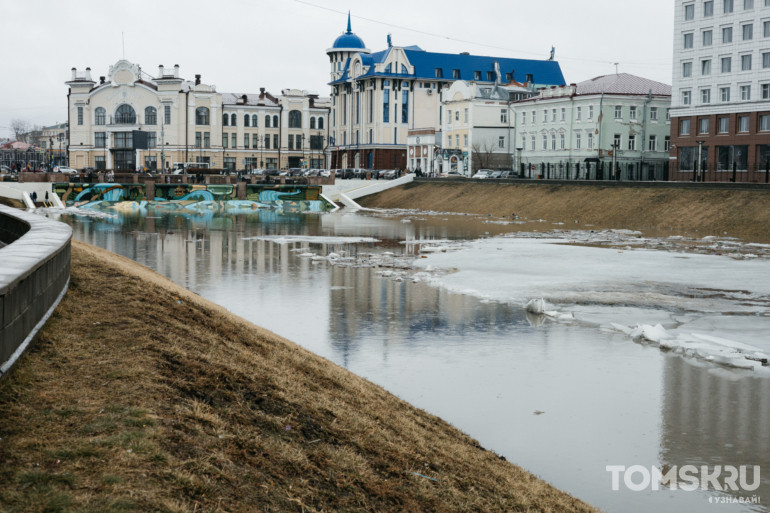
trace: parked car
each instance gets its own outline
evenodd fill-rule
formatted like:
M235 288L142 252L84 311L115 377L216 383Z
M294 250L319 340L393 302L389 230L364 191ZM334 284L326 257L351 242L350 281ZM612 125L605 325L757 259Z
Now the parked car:
M6 174L10 174L11 172L11 168L5 165L1 165L3 166L0 166L0 173Z
M54 172L66 174L75 174L80 172L78 170L69 167L63 166L57 166L55 167L54 168Z
M332 175L332 171L327 169L324 169L320 170L320 176L325 177L329 177Z
M477 171L477 173L471 178L478 179L487 179L491 178L493 171L489 169L481 169Z
M502 175L503 171L497 170L499 171L494 171L490 174L490 178L494 179L498 179L502 177Z

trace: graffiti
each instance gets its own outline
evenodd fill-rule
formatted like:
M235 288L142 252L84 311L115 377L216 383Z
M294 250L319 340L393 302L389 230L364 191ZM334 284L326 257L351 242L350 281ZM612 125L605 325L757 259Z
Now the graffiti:
M237 186L230 185L156 184L152 200L146 198L146 189L144 184L128 184L98 183L94 184L56 183L53 188L67 206L108 212L113 211L125 214L147 215L173 212L177 213L208 214L251 214L263 209L271 209L280 212L324 212L333 206L321 197L321 186L269 186L246 184L246 199L238 199Z

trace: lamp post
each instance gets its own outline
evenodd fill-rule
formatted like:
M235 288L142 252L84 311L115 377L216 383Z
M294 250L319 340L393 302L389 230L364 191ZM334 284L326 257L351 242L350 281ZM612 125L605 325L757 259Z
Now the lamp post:
M301 134L302 157L303 165L302 167L307 168L305 161L305 133Z
M258 138L260 149L260 169L264 170L263 152L264 146L264 135Z
M59 133L57 137L59 144L59 156L58 154L59 160L59 165L61 165L62 161L62 150L61 145L62 147L63 134L61 133Z
M696 171L695 181L698 182L702 181L702 149L704 141L703 140L699 140L695 142L697 142L698 146L698 151Z
M616 170L616 164L617 152L620 146L619 141L614 141L612 147L612 166L611 170L610 179L612 179L611 177L617 173L617 176L616 179L619 179L619 174Z
M524 175L523 174L521 167L522 162L521 159L521 152L523 151L523 147L517 147L516 150L518 157L514 167L513 171L516 176L520 175Z

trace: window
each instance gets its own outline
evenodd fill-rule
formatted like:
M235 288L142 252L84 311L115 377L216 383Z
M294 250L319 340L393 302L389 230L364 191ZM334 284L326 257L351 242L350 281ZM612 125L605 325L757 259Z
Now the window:
M666 121L669 122L670 120L670 108L667 108L666 111Z
M204 148L210 148L210 133L208 132L204 132L203 135L203 142Z
M770 21L763 21L763 37L768 38L766 37L770 37Z
M164 123L168 125L169 124L171 123L171 106L165 104L164 109Z
M324 119L323 117L319 117L317 121L318 129L324 129Z
M710 88L703 88L705 89L701 89L701 103L706 104L710 103L711 101Z
M615 119L622 119L622 106L615 106L615 116L614 114Z
M270 128L271 126L271 117L268 115L266 115L265 118L265 126L266 128Z
M198 107L196 110L196 125L209 125L209 109L205 107Z
M704 2L704 17L708 17L713 16L713 0L708 0Z
M621 134L614 134L614 138L613 147L619 149L621 148L622 143Z
M753 24L749 23L750 24L746 24L742 25L742 37L743 41L745 41L752 40L753 36Z
M690 133L690 119L684 119L680 120L680 135L689 135Z
M557 135L553 134L551 136L551 148L552 150L556 150L556 136Z
M508 120L508 114L507 109L501 109L500 114L500 122L505 124Z
M229 126L229 114L225 113L223 115L223 126Z
M732 41L732 27L723 27L722 30L722 43L724 44L733 42Z
M401 111L402 115L401 118L402 123L408 123L409 117L409 93L408 89L402 90L402 106ZM459 110L458 113L459 115Z
M547 150L548 145L547 142L548 142L547 135L543 135L542 138L542 148L543 150Z
M250 117L247 113L245 116L244 114L244 127L249 127L250 125Z
M701 74L704 75L710 75L711 73L711 61L710 59L706 59L701 61Z
M648 150L651 151L657 151L657 139L656 135L650 135L649 137L648 146Z
M237 126L237 117L235 113L232 113L231 116L231 126Z
M575 136L575 148L577 149L581 149L581 135L580 133L576 133Z
M310 129L316 129L316 118L314 117L310 117Z
M103 156L95 156L94 158L95 168L98 170L106 170L106 164L105 157Z
M712 44L713 36L713 32L710 28L709 30L704 30L702 33L702 46L711 46Z
M459 121L459 110L456 110L455 113L455 121Z
M106 123L106 111L103 107L99 107L95 109L95 124L98 125L105 125Z
M273 115L272 124L273 127L279 127L279 119L278 115Z
M556 122L557 116L557 109L553 108L551 112L551 120L552 122Z
M754 0L744 0L744 10L754 9Z
M474 71L474 80L479 81L481 80L481 72L479 71Z
M566 118L566 108L561 108L560 117L560 121L564 122Z
M536 122L536 111L533 110L531 113L531 115L532 123L535 124Z
M390 89L383 89L383 122L387 123L389 122L390 100ZM450 116L450 122L451 120L451 114Z
M759 116L760 120L760 131L767 132L765 131L770 131L770 115L765 114Z
M593 133L590 133L590 131L587 135L587 148L589 149L593 149Z
M468 108L465 108L464 111L464 123L468 123L469 119L469 112Z
M685 105L690 105L691 103L691 91L682 91L682 104Z
M199 149L202 145L202 133L200 132L196 132L195 135L195 147ZM224 139L225 146L226 148L227 138Z
M146 125L157 125L157 110L153 107L146 107L144 115L145 119L144 120Z
M147 142L148 148L156 148L157 146L157 136L156 132L148 132L147 135Z
M729 132L729 117L722 117L718 118L718 133L724 134Z
M293 134L289 134L288 137L288 149L290 150L294 150L294 136Z
M723 13L727 14L733 12L733 8L734 4L733 5L733 0L723 0Z
M560 134L560 149L565 149L565 134Z
M96 132L94 133L95 139L94 146L98 148L102 148L106 147L106 132Z
M136 115L134 109L130 105L124 104L119 106L117 110L116 109L115 122L117 124L136 124Z
M400 66L400 73L403 74L408 74L408 71L405 65L402 63Z
M266 135L264 141L264 148L266 149L270 149L271 147L271 139L269 135Z
M628 138L628 150L632 151L636 150L636 136L634 135L629 135Z
M442 68L435 68L434 72L435 74L435 78L443 78L443 72Z
M521 115L521 124L524 125L526 124L527 114L526 112L522 112Z
M576 111L575 112L576 116L576 120L579 121L581 120L582 112L582 108L580 107L576 107Z
M77 124L79 125L83 125L83 117L84 119L83 112L83 107L78 105L77 110Z
M743 71L747 71L751 70L752 58L751 54L746 54L748 55L742 55L741 58L741 70Z
M486 76L487 74L487 81L491 81L490 82L495 80L495 73L492 71L487 71Z
M730 100L730 87L720 87L720 100L723 102L729 102Z
M455 134L455 146L458 147L460 146L460 137L458 133L456 136ZM394 143L397 141L396 136L394 131Z
M498 148L503 149L505 146L505 137L503 136L499 136L498 141Z
M749 85L742 85L741 87L740 85L740 90L741 100L743 101L747 101L751 99L751 86Z
M548 111L549 110L545 109L543 111L543 121L544 123L548 121Z
M587 115L588 120L592 120L593 118L594 107L592 106L588 106L588 117Z
M465 134L463 136L463 143L464 147L467 147L468 145L468 136L469 135Z
M453 78L455 79L459 79L460 77L460 70L458 69L453 69L452 74L453 72Z
M288 121L289 125L289 128L302 128L302 113L298 110L293 110L289 112L289 117Z
M255 114L254 114L251 116L252 122L251 121L252 127L258 127L258 116Z
M693 48L693 33L685 33L683 36L683 45L684 49L689 49Z
M762 98L763 99L770 99L770 84L761 84Z
M689 4L684 6L685 12L685 20L687 21L692 20L694 19L695 9L695 5L693 4Z
M249 148L249 143L250 139L249 134L244 134L243 147L245 148Z
M650 120L652 120L654 121L658 119L658 108L656 107L650 107Z
M708 134L710 129L710 119L708 118L702 118L700 119L699 120L699 128L698 133L701 134Z
M724 57L722 58L721 59L721 72L724 73L730 73L731 71L731 57Z
M259 143L258 135L256 134L252 134L252 148L257 148L259 147L258 143Z
M273 147L276 149L280 148L279 147L279 142L278 138L279 138L278 134L273 134Z
M692 76L692 62L686 62L682 63L682 77L686 78Z
M747 115L743 116L739 116L738 119L738 132L741 133L745 133L749 132L750 122L750 117Z

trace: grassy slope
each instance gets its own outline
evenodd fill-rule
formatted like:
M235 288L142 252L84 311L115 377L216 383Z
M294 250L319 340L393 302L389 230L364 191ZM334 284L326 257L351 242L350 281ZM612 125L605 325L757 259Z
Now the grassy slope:
M127 259L81 243L74 243L71 288L33 347L0 384L0 510L5 511L456 511L593 511L588 507L481 447L478 443L439 419L409 405L376 386L271 333L254 326Z
M520 217L568 223L572 227L591 225L600 228L620 228L641 230L654 234L667 233L688 234L700 237L708 235L730 236L754 242L770 242L770 190L718 190L594 187L559 185L533 184L454 183L448 181L435 183L416 183L392 189L358 200L362 206L378 208L406 208L510 217L514 213Z

